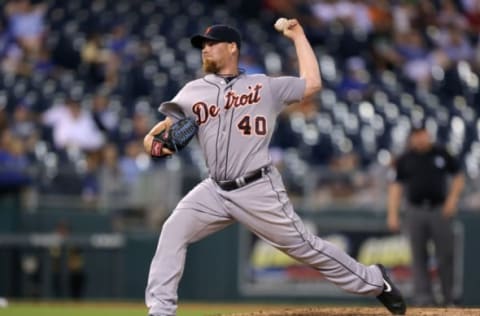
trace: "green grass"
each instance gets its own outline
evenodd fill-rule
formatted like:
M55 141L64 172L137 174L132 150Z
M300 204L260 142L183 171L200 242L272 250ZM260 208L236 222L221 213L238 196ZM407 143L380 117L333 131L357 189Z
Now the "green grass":
M143 304L139 303L113 302L87 302L83 303L71 302L41 302L37 303L14 301L6 308L0 308L0 316L147 316L147 309ZM237 304L228 305L226 304L189 304L185 303L180 305L177 316L197 316L225 314L239 312L253 311L258 309L258 306L252 306Z
M146 310L138 308L137 309L131 308L126 309L122 308L105 308L85 307L49 306L33 306L23 305L21 306L14 306L3 309L0 310L0 315L17 316L91 316L98 316L102 315L107 316L146 316ZM183 316L189 315L188 313Z

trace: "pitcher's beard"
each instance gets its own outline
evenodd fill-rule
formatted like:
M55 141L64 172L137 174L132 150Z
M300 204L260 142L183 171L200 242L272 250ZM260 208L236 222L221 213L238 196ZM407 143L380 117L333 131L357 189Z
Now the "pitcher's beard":
M205 73L214 73L214 74L218 72L219 70L219 68L216 62L208 60L204 60L202 68Z

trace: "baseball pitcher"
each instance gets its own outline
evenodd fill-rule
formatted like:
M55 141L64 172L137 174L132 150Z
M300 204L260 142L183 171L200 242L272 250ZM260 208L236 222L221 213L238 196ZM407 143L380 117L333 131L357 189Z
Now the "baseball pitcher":
M247 75L238 68L241 40L239 32L228 25L213 25L191 39L192 46L201 50L205 77L187 83L172 100L161 104L159 110L168 117L156 125L144 138L145 150L155 157L168 156L181 149L196 134L209 171L209 177L201 182L182 199L163 226L156 251L151 263L146 291L146 302L151 316L175 315L177 307L177 288L182 275L188 245L224 228L236 221L244 225L255 234L273 246L317 270L327 279L346 291L365 295L376 296L392 314L403 315L407 309L399 290L394 286L381 265L366 266L356 261L334 245L310 233L292 207L279 172L271 163L268 149L277 116L283 108L289 104L311 97L321 89L322 85L317 59L298 21L292 18L274 26L294 43L299 65L299 77L271 77L264 75Z

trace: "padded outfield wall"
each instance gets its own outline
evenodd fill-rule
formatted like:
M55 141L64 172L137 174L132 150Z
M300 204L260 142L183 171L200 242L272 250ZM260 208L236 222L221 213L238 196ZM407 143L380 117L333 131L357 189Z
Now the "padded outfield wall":
M49 265L52 242L65 249L74 244L82 249L84 268L87 279L85 298L125 298L142 299L149 265L159 235L154 232L141 232L126 234L117 234L111 231L109 216L71 211L45 211L34 213L19 212L12 203L3 203L0 212L0 294L9 297L28 297L34 295L47 298L54 296L49 279L53 270ZM344 293L321 278L316 272L301 265L257 239L238 224L189 247L186 267L179 291L182 299L207 300L272 300L307 301L323 299L327 301L358 300L356 296ZM303 214L307 224L321 236L333 242L359 260L368 264L382 261L388 267L408 297L411 292L408 245L403 236L389 234L385 229L383 215L364 211L335 211ZM470 212L461 212L456 227L456 292L465 306L480 306L479 288L480 276L477 272L480 261L480 254L477 250L480 237L480 216ZM74 225L75 234L60 242L50 235L53 225L60 220L67 220ZM26 274L32 267L32 261L33 257L39 277L36 291L30 292L23 288L35 286ZM431 260L431 276L435 280L437 274L435 260ZM60 274L62 282L66 283L70 272L64 268ZM64 297L70 295L66 290Z

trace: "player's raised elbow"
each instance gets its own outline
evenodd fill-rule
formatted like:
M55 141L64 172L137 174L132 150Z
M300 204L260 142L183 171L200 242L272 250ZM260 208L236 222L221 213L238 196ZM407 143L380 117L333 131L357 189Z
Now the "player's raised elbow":
M147 134L144 138L143 143L144 146L144 150L148 153L152 152L151 151L152 144L153 138L153 136L149 134Z
M311 80L307 81L304 94L304 98L307 98L311 97L317 93L322 89L322 85L320 80Z

